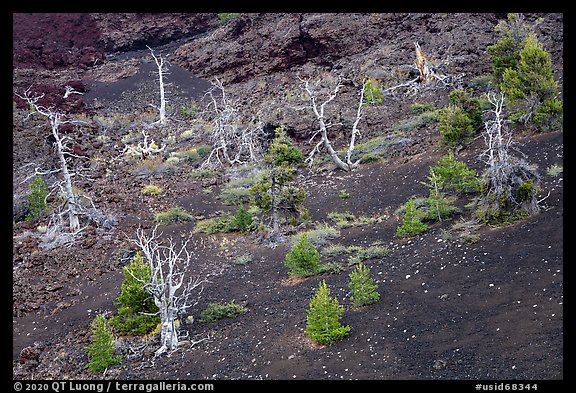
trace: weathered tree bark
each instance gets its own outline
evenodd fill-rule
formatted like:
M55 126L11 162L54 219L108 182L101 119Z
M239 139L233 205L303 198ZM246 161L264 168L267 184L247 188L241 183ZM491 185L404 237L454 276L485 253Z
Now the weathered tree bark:
M221 81L217 79L212 83L213 87L206 94L210 99L209 107L213 113L211 140L212 144L212 150L202 165L204 167L215 164L219 166L241 164L257 161L261 157L262 151L262 143L264 135L260 113L255 114L251 119L243 119L236 103L230 98ZM215 89L221 90L218 98L214 93Z
M66 202L68 211L69 227L71 232L75 232L80 229L80 225L78 215L76 210L77 202L77 196L74 194L72 186L71 176L68 170L68 166L64 154L64 147L58 131L60 114L56 113L50 113L49 115L52 131L57 149L57 154L59 158L62 173L64 180L64 186L66 197Z
M77 207L77 197L73 190L71 176L66 159L65 154L73 155L66 151L65 145L60 135L59 130L60 125L71 122L63 119L64 115L53 111L43 106L37 104L38 100L43 96L34 97L30 97L28 89L24 95L16 95L25 100L35 112L40 114L48 119L50 123L52 134L55 140L56 153L60 162L60 171L62 174L64 182L65 206L64 212L68 212L69 230L74 233L80 230L80 226Z
M189 300L194 291L198 291L198 296L202 291L202 285L208 281L206 277L198 277L191 279L184 286L184 278L193 257L192 253L187 249L189 238L177 249L174 241L170 238L166 247L158 242L160 235L156 233L157 225L148 236L141 228L137 228L136 239L131 241L141 249L144 257L150 267L151 273L150 282L143 282L144 288L153 298L155 303L158 308L161 321L160 340L160 347L156 352L156 356L176 349L179 342L178 334L175 322L185 310L193 305Z
M166 104L164 82L164 75L168 74L167 70L165 67L165 62L163 57L161 56L158 58L154 53L152 49L148 46L146 47L149 49L158 69L159 86L160 98L160 106L156 108L159 110L159 118L158 122L161 124L166 124Z
M355 145L356 138L360 133L358 129L358 125L361 118L361 113L363 105L365 83L363 83L360 93L360 97L355 120L351 132L349 145L345 159L346 161L342 160L334 149L328 137L328 128L333 125L325 122L325 106L335 99L340 89L343 85L341 76L339 76L337 84L326 100L319 105L317 103L317 94L310 85L310 81L299 78L303 84L303 88L309 96L311 103L311 107L319 123L319 129L317 133L312 137L310 141L314 139L319 132L321 136L321 139L310 152L306 161L311 164L314 156L322 145L331 157L337 168L345 171L349 171L357 167L360 161L352 162L351 158Z

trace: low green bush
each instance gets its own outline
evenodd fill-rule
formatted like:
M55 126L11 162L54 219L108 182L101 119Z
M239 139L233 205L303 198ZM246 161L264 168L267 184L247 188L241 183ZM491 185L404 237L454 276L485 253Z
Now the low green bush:
M415 114L421 114L425 112L428 112L436 110L436 106L432 103L415 103L411 105L411 111Z
M367 105L381 103L383 99L383 91L381 85L380 87L380 82L374 79L368 79L364 85L364 105Z
M111 318L110 325L123 333L140 335L148 333L154 329L161 320L158 314L158 307L155 305L153 297L146 291L144 287L150 280L151 273L150 266L143 259L141 252L137 252L129 264L123 268L124 279L121 286L121 292L114 302L118 309L118 315Z
M224 212L217 216L203 220L197 222L194 228L193 232L197 233L201 232L207 234L224 233L233 232L235 227L235 220L234 216L230 213Z
M319 224L313 229L311 229L296 235L292 239L292 244L296 244L305 233L310 242L316 247L320 247L332 240L340 236L340 230L327 224Z
M286 255L284 264L289 270L287 275L313 275L319 273L320 263L320 255L318 251L308 239L307 233L303 233L298 241Z
M476 171L471 169L463 162L457 161L454 156L454 154L451 150L439 160L437 166L431 167L431 171L436 176L437 186L439 189L450 192L451 191L465 193L475 193L480 192L481 180L477 175Z
M375 258L381 258L389 254L390 251L388 247L377 243L374 243L367 247L353 246L348 248L349 252L355 253L351 256L350 256L348 260L348 264L352 265L356 265L362 263L363 261Z
M418 213L415 207L414 199L410 198L403 206L404 216L403 221L401 225L397 227L396 232L396 236L401 237L408 237L416 235L424 232L428 229L427 225L422 222L418 217Z
M209 234L222 233L237 232L246 233L255 230L255 225L252 214L241 205L234 214L226 212L220 213L218 216L203 220L197 222L194 229L195 233L202 233Z
M234 229L239 232L244 233L250 232L254 230L254 223L252 215L243 207L245 206L240 206L236 211L232 224L234 225Z
M233 318L247 311L247 309L233 302L230 302L225 304L221 303L210 303L206 309L201 312L199 322L202 323L210 323L218 321L225 318Z
M240 14L238 13L218 13L217 15L219 23L222 26L226 24L231 20L238 16Z
M157 197L158 196L162 193L162 189L159 187L153 184L150 184L143 187L142 192L142 194L153 197Z
M438 128L444 144L450 145L465 144L471 141L474 134L474 130L471 119L467 115L461 107L454 105L450 105L442 110L441 111L440 120Z
M161 212L155 214L154 221L159 225L166 225L191 221L194 217L183 208L178 206L167 210L169 211Z

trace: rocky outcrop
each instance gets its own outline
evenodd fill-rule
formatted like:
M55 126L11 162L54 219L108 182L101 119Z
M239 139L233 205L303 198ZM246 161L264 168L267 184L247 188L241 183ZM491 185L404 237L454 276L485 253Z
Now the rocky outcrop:
M192 37L219 26L216 14L208 13L99 13L92 16L99 28L102 45L107 52L120 52L145 49L147 45L153 47L163 45L183 38Z
M74 66L87 67L94 65L104 58L104 50L100 36L100 30L95 21L89 14L83 13L14 13L13 18L13 67L56 69Z
M51 70L72 67L88 68L103 62L107 53L145 49L146 45L153 46L163 45L180 39L197 35L218 26L216 14L198 13L30 13L14 13L13 18L13 66L21 68L43 68Z
M175 62L199 76L218 76L230 83L240 82L254 76L285 70L297 65L312 63L326 68L343 67L338 61L360 55L367 61L395 64L404 63L413 56L413 41L420 41L425 49L445 57L460 56L458 62L478 60L492 39L492 28L499 20L492 14L467 15L465 24L459 23L464 18L455 14L266 14L243 14L230 21L226 26L180 47L175 55ZM464 43L466 58L462 58L462 48L459 44L457 54L448 41L443 38L447 34ZM485 35L469 34L470 31L478 32L478 26L487 26Z

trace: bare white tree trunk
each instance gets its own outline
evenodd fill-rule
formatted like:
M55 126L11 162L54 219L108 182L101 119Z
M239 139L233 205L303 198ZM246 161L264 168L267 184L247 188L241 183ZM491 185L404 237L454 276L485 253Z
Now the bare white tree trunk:
M340 158L330 142L328 135L328 129L335 124L325 122L325 111L326 105L333 101L337 96L340 89L343 85L341 76L339 76L336 85L325 100L319 104L315 86L312 86L309 79L305 80L299 77L299 79L302 83L302 88L308 95L310 99L311 107L319 124L319 129L310 140L311 143L320 132L321 138L309 154L305 161L311 165L315 154L317 153L322 146L324 147L338 168L345 171L349 171L357 167L360 161L352 162L351 158L355 145L356 138L360 133L358 127L359 122L361 119L361 114L363 105L365 82L362 86L360 93L360 97L355 120L351 132L349 146L345 157L345 161Z
M166 124L166 104L164 82L164 75L170 74L167 71L164 58L161 56L157 57L152 49L148 46L146 47L149 49L158 69L158 76L160 96L160 106L156 107L159 111L159 118L158 122L161 124Z
M508 209L513 210L520 208L525 209L528 214L538 213L539 208L535 193L527 196L519 194L519 188L527 182L536 182L538 178L535 168L531 166L523 159L510 154L510 149L514 148L514 142L509 131L505 128L506 122L502 113L504 106L504 94L497 95L488 93L488 99L494 108L487 113L492 117L485 122L485 131L483 135L486 146L480 157L487 165L484 176L485 182L486 195L481 202L486 206L494 210L502 209L502 198L509 204ZM523 154L516 149L518 153Z
M232 165L258 161L262 153L263 128L259 113L255 114L250 120L244 121L236 104L229 96L220 80L216 79L212 88L205 93L210 99L208 106L213 113L211 140L213 148L202 166L205 167L215 164L220 166L226 164ZM221 94L215 94L215 90L219 90Z
M122 154L125 154L142 158L143 159L158 153L162 152L165 148L167 144L162 144L162 146L158 146L153 138L148 142L149 135L142 129L143 141L138 143L136 146L131 144L128 145L123 149Z
M69 227L71 232L75 232L80 229L80 225L78 215L76 210L77 204L77 197L73 192L71 176L68 170L68 166L64 154L64 148L58 130L60 114L56 113L51 113L49 116L52 129L52 133L55 139L56 148L60 163L62 173L64 180L64 185L69 222Z
M161 319L160 342L160 348L156 351L156 355L175 350L179 343L178 332L174 322L185 310L198 302L191 303L191 295L196 291L198 297L203 289L203 284L208 282L207 277L196 277L185 282L185 275L193 258L193 254L186 248L190 239L185 240L178 249L174 241L170 238L167 245L161 245L158 240L160 236L157 232L157 225L148 236L141 228L137 228L136 239L131 240L142 252L151 269L150 281L144 283L144 288L153 297Z
M65 154L72 155L68 152L59 132L59 125L72 122L64 119L64 115L53 111L43 106L37 104L38 100L44 96L30 97L28 89L24 95L17 94L17 96L27 101L31 108L36 112L47 118L50 122L53 138L54 136L56 150L60 163L60 170L64 179L65 209L68 214L69 228L72 233L79 231L80 226L77 207L78 209L77 197L74 192L72 186L72 181L71 176L66 159Z

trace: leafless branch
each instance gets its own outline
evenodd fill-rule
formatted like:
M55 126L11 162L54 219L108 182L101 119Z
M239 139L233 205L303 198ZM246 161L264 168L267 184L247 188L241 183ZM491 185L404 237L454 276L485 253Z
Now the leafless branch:
M151 274L150 281L142 282L144 288L153 298L155 303L158 308L161 321L160 340L160 347L156 352L156 357L168 351L176 350L179 340L177 329L175 322L187 309L197 304L199 297L203 290L203 285L209 282L208 275L192 277L186 280L185 275L195 254L188 249L189 237L178 248L171 237L166 245L161 244L159 240L161 235L157 231L158 226L154 226L150 234L145 233L143 229L137 228L136 238L131 240L142 252L144 258L150 266ZM196 298L192 299L194 293Z
M351 158L355 145L356 138L360 135L358 125L361 119L361 114L363 105L365 82L362 86L360 93L360 97L355 120L352 127L349 145L344 161L340 158L334 149L329 139L327 130L335 124L326 121L325 112L326 105L332 102L337 96L339 91L343 85L343 78L339 75L334 88L328 93L326 98L319 104L318 86L311 84L310 78L304 79L298 76L302 88L307 94L310 100L310 106L319 124L319 130L315 132L309 142L311 144L318 134L321 134L321 139L308 154L308 156L305 161L311 167L315 154L320 151L322 146L326 149L337 167L345 171L349 171L357 167L360 161L352 162Z

